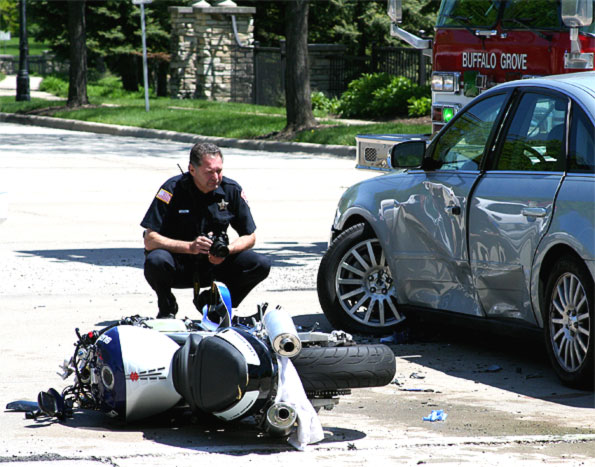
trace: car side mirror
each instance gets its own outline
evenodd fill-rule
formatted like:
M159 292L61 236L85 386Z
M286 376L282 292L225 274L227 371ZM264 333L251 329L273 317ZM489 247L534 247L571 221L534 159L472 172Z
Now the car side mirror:
M395 144L391 150L391 166L394 168L419 168L421 165L425 155L426 147L426 141L406 141Z

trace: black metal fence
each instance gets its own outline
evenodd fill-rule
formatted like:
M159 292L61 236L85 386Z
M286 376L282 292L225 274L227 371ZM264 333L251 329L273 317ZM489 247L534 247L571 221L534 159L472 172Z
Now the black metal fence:
M254 80L253 91L254 103L261 105L269 105L273 106L284 105L285 94L284 87L285 54L282 51L281 47L264 47L256 46L254 50Z
M330 96L339 96L346 90L349 83L366 73L383 72L399 76L404 76L421 85L428 85L431 75L431 60L423 54L421 50L396 47L376 47L369 56L351 56L339 53L328 56L328 76L326 80L321 80L317 83L311 82L313 90L321 91ZM284 97L284 61L285 57L281 47L264 47L256 46L254 50L254 103L262 105L282 105Z
M374 49L372 56L372 67L376 71L386 72L390 74L404 76L421 85L429 85L431 76L431 62L430 58L424 55L422 50L409 48L385 47L379 47Z

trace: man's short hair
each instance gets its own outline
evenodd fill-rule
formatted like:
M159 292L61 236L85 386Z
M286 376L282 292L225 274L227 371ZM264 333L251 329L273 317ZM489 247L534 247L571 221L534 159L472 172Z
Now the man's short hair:
M190 162L193 166L198 167L202 164L203 158L206 156L213 156L211 157L219 156L223 161L223 155L220 149L217 145L210 143L196 143L192 148L190 152Z

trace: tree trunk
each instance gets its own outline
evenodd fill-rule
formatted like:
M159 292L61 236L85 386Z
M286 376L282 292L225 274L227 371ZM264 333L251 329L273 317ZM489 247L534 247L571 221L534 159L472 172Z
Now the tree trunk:
M70 45L70 56L69 87L67 107L76 107L88 104L87 87L87 64L86 41L85 0L68 1L68 30Z
M283 132L292 132L314 127L316 123L312 112L308 52L308 15L309 5L308 0L291 0L286 4L285 15L286 57L285 86L287 125Z

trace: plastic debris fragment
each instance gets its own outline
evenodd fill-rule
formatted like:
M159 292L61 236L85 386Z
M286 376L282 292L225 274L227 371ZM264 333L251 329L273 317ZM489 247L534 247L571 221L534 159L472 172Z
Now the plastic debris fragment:
M438 421L442 421L446 420L447 416L447 414L442 410L432 410L432 411L429 416L423 418L424 421L428 421L433 422Z

